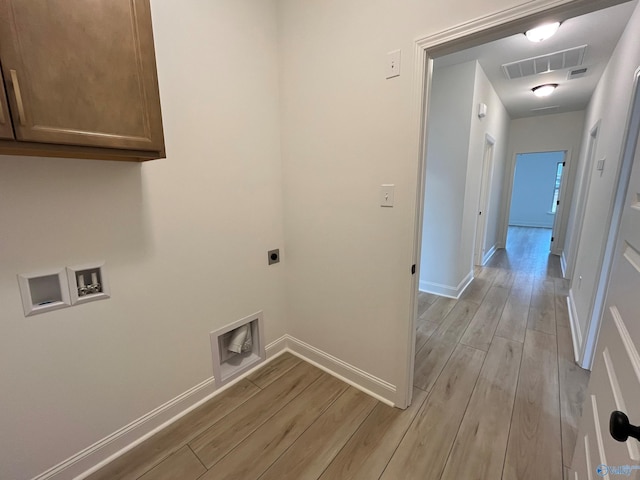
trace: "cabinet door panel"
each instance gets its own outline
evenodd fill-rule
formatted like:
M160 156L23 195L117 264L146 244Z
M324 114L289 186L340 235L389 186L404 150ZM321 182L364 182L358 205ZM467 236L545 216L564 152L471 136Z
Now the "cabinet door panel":
M17 139L25 141L158 151L163 151L163 139L150 13L148 0L0 0L0 56Z

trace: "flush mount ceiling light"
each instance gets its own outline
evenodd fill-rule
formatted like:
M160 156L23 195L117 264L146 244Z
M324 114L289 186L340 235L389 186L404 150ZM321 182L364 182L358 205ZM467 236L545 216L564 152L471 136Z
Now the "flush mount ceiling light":
M545 97L551 95L558 86L558 84L546 84L538 86L532 88L532 92L538 97Z
M525 32L526 38L532 42L540 42L545 40L549 38L555 34L560 26L560 22L554 22L552 23L544 24L535 28L529 30Z

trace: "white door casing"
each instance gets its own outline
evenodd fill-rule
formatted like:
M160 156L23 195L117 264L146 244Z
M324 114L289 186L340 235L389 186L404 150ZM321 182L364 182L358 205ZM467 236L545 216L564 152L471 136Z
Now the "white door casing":
M482 164L481 187L478 202L478 213L476 225L476 229L474 255L474 264L480 266L484 264L485 260L486 226L488 215L489 202L493 172L495 139L490 134L485 134L485 141Z
M623 153L618 191L616 197L619 214L614 216L607 246L614 249L612 269L607 284L603 315L596 344L593 370L584 405L572 468L574 478L585 479L608 478L625 478L640 479L640 442L632 438L623 443L615 441L609 433L609 420L612 410L624 411L632 424L640 424L640 361L638 349L640 343L640 150L638 133L640 129L640 94L638 90L638 72L636 72L634 93L630 118Z
M563 167L558 199L552 230L552 241L550 247L551 253L559 256L562 252L562 237L561 233L563 217L563 211L567 200L565 193L567 188L567 184L569 176L569 167L570 151L564 150Z

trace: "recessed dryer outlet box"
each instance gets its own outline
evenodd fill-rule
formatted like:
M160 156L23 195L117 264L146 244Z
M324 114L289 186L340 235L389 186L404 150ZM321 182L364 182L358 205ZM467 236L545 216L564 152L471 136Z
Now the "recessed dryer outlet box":
M29 316L68 307L71 305L65 269L46 272L30 274L19 274L18 279L25 316Z
M215 384L219 387L229 382L266 359L266 353L264 341L263 313L260 311L210 333L210 337ZM249 351L238 353L228 350L234 331L247 325L251 331L252 345Z
M73 305L110 298L110 290L104 265L103 263L95 264L71 267L67 267L67 272L71 303Z
M279 249L276 249L268 251L268 264L270 265L275 264L280 262L280 256Z

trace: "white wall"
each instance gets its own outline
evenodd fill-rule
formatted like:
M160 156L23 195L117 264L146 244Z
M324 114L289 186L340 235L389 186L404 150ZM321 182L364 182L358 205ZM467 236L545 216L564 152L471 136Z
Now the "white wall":
M487 134L495 140L493 151L493 168L490 173L491 177L489 185L490 194L487 209L484 213L486 223L484 245L485 258L495 248L500 247L500 235L503 218L503 206L502 201L504 180L507 164L507 148L509 137L509 130L510 118L499 97L479 64L477 64L473 104L470 112L472 119L471 126L469 152L469 166L465 189L465 211L463 219L463 244L468 245L463 252L463 272L473 272L473 253L475 240L476 224L478 217L478 201L480 194L483 158L486 139ZM479 102L487 105L487 116L479 120L477 110Z
M425 202L424 208L420 284L421 290L442 295L457 296L469 271L460 257L466 246L461 245L465 202L465 187L469 157L469 146L472 118L471 112L473 103L477 61L473 61L451 66L434 68L429 109L429 119L426 165Z
M512 191L514 166L516 154L551 151L568 151L564 175L566 179L561 192L561 202L568 204L573 194L576 172L576 166L580 154L585 114L583 111L565 113L515 119L511 121L510 128L508 153L509 151L507 174L505 178L505 205L509 205ZM559 222L559 226L554 243L554 253L561 254L565 241L565 235L569 214L569 208L564 208ZM506 238L506 227L509 222L505 221L501 238ZM508 217L508 211L505 211L505 217Z
M282 115L288 315L291 334L391 384L397 391L396 398L402 400L409 386L406 364L410 349L412 276L409 268L414 263L417 174L419 168L415 83L415 39L526 2L510 0L490 0L483 2L464 0L444 3L386 0L372 2L364 0L317 0L313 1L281 0L280 9L282 69ZM386 53L399 48L402 52L401 77L385 80ZM387 182L396 184L394 208L380 208L378 198L379 185Z
M596 289L611 215L612 203L617 180L621 150L632 93L634 73L640 65L640 44L636 35L640 28L640 10L637 6L614 52L590 102L585 120L583 154L580 161L585 162L587 140L591 129L597 122L601 121L595 156L598 160L606 158L603 174L593 169L588 189L584 220L581 232L575 232L579 237L575 268L571 284L571 294L574 304L575 328L579 329L578 336L584 337L592 310L592 304Z
M509 225L531 227L552 228L555 215L551 212L555 189L558 164L564 162L565 152L550 152L517 154L509 219Z
M0 479L28 479L212 376L209 332L263 308L265 315L267 343L285 334L284 263L268 268L266 250L283 246L276 7L273 1L230 0L170 2L151 0L168 159L139 164L45 158L0 157L0 327L0 432ZM112 299L24 318L15 274L105 259L111 282Z

